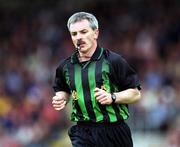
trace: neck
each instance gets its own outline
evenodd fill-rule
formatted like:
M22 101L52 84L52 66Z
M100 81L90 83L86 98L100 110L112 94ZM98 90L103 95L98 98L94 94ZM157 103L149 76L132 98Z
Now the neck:
M90 60L95 51L97 47L97 43L95 46L90 49L88 50L90 51L84 52L79 51L79 57L78 57L80 62L86 61Z
M80 62L87 61L91 59L92 55L86 54L81 54L79 51L78 57Z
M91 58L92 57L80 56L79 57L79 62L89 61Z

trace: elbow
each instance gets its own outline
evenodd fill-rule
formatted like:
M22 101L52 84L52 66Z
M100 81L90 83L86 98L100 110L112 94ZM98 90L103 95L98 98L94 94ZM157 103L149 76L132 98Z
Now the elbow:
M136 90L135 98L135 102L139 101L141 98L141 92L138 90Z

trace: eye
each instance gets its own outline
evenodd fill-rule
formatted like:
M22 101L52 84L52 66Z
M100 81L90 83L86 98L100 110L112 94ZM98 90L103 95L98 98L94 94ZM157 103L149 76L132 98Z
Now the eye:
M85 34L89 31L85 30L82 30L81 33L83 34Z
M72 37L73 36L76 36L77 34L77 32L71 32Z

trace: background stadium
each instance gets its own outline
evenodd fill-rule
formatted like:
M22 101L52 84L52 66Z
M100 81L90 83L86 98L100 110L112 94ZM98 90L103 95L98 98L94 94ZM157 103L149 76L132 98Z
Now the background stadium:
M78 11L85 11L90 12L96 15L100 26L100 33L99 44L108 49L111 49L118 53L122 54L137 71L142 82L142 100L139 102L129 107L131 115L128 122L132 130L135 147L176 147L180 146L180 118L179 114L180 110L180 0L98 0L94 1L88 0L38 0L34 1L30 0L0 0L0 147L70 147L70 142L67 136L67 128L72 125L68 118L70 113L71 106L68 104L66 111L57 112L52 108L51 99L54 93L51 87L54 77L56 67L60 59L68 56L74 51L66 25L67 20L69 16Z

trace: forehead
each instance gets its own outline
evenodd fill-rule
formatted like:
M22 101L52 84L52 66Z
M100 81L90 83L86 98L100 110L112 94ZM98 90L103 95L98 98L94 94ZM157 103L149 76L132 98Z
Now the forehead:
M75 32L80 31L86 29L91 29L90 25L88 20L84 19L84 20L79 21L71 24L70 27L70 32Z

